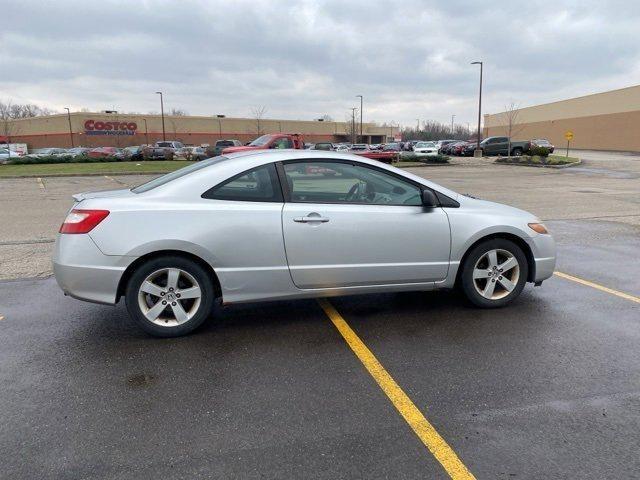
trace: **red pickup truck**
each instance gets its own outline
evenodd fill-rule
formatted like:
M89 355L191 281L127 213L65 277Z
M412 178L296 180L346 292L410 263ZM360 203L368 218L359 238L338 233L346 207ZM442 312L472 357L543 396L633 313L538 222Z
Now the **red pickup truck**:
M228 147L222 150L222 154L226 154L231 153L250 150L273 149L303 149L304 147L303 137L299 134L267 134L259 137L247 145L243 146Z
M237 152L250 150L273 149L304 149L304 141L302 135L298 134L266 134L256 139L249 144L244 146L229 147L222 150L222 154L227 154ZM349 152L357 155L387 163L391 163L398 158L398 153L394 151L380 151L379 150L356 150Z

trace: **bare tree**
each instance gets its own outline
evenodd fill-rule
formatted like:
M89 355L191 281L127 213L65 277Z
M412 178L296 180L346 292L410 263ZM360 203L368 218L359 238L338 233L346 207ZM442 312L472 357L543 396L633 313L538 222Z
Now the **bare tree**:
M325 114L320 117L320 119L323 121L330 122L334 121L332 117L330 115L326 114Z
M256 106L251 108L252 117L255 121L255 126L256 132L259 136L263 134L263 126L262 121L267 111L266 106Z
M503 117L505 133L508 138L508 145L507 156L511 156L511 145L512 137L518 134L523 128L523 126L519 124L518 118L520 113L519 106L512 101L507 107L506 105Z
M405 140L421 140L425 141L446 139L465 140L470 139L474 132L467 127L459 124L454 126L453 132L450 125L441 122L430 120L420 121L420 127L417 126L404 128L402 131L402 138Z
M170 115L173 116L185 116L189 114L185 111L186 110L181 109L172 108L170 112Z
M345 128L346 134L350 142L355 143L355 139L359 132L359 123L355 119L358 115L359 109L355 109L350 113L346 114L345 119Z
M17 134L19 129L13 120L16 119L12 116L13 106L14 106L11 100L7 101L0 101L0 135L1 135L7 138L7 144L11 143L10 142L10 137Z

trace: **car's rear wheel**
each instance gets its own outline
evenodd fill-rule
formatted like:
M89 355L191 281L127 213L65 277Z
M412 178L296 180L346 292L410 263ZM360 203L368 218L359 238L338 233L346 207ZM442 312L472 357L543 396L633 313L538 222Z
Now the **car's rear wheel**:
M512 156L516 156L517 157L522 156L523 152L524 151L520 148L514 148L512 151Z
M128 311L136 323L149 334L161 337L172 337L184 335L194 330L204 322L212 311L214 300L214 290L208 274L200 264L186 258L175 256L167 256L153 259L143 264L134 271L127 285L125 296Z
M474 305L484 308L493 308L505 306L518 297L525 285L528 274L528 266L526 256L520 247L511 240L497 238L485 241L474 247L465 260L461 272L461 287L466 296Z

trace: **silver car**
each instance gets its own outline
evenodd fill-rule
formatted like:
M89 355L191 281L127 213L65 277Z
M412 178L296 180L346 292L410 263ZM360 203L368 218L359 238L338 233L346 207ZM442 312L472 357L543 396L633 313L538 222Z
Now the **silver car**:
M149 334L168 337L186 334L201 325L213 310L214 302L232 303L383 292L461 288L470 302L480 307L502 307L517 298L527 281L538 285L553 274L555 263L555 242L535 216L525 211L459 194L403 170L347 153L301 150L249 151L211 158L130 189L79 194L58 234L53 262L56 279L65 294L91 302L115 304L124 296L130 316Z

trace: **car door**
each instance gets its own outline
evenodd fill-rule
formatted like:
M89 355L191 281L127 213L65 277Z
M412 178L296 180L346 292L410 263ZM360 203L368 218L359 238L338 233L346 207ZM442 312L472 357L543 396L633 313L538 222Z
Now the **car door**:
M508 137L498 137L494 146L495 154L506 155L508 154Z
M282 215L283 234L288 264L294 285L302 289L344 287L412 283L426 283L443 280L448 272L450 248L450 230L447 214L440 208L428 209L422 206L420 186L403 177L358 162L327 160L287 161L279 165L280 177L284 178L285 202Z

